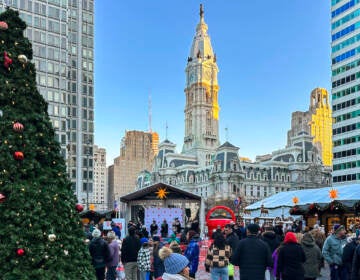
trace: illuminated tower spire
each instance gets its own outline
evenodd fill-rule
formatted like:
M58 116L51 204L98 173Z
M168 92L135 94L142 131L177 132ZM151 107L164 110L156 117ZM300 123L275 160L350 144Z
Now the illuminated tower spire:
M186 73L186 86L184 91L186 96L185 115L185 133L183 151L184 153L196 155L200 165L206 165L210 164L211 158L219 144L219 126L218 122L219 116L218 93L219 89L217 79L218 67L216 63L216 56L213 51L210 38L207 33L208 27L204 19L204 13L203 6L200 4L200 20L196 27L196 32L192 44L185 71Z

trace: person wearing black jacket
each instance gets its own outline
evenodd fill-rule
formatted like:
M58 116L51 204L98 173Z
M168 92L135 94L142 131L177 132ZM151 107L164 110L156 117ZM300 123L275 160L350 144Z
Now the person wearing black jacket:
M267 226L266 225L265 230L262 234L261 239L266 243L267 243L270 249L270 252L273 253L275 249L279 247L280 245L280 240L276 234L275 233L272 226Z
M150 226L150 232L152 238L155 234L156 236L158 231L158 226L155 220L153 220L152 224Z
M306 259L305 253L303 249L299 243L298 245L297 239L295 233L291 232L287 232L284 239L284 243L281 247L279 251L277 267L277 271L276 275L277 279L288 280L304 280L304 273L303 263L305 263Z
M230 246L233 253L236 249L238 245L239 241L239 239L236 233L234 232L232 227L231 224L226 224L224 228L224 230L226 242L227 245L231 245Z
M168 225L166 219L164 219L163 223L161 225L161 237L163 238L167 238L168 236Z
M351 280L356 280L360 279L360 245L358 245L355 250L355 252L353 258L352 269L351 276Z
M125 271L126 279L129 280L136 280L137 278L137 261L138 253L140 249L141 246L139 238L135 235L136 230L133 226L128 229L129 235L123 240L121 250L121 262L123 263Z
M98 229L94 229L92 233L93 238L91 241L89 245L89 251L92 258L92 264L95 269L96 273L96 276L98 280L104 280L105 276L105 271L106 263L111 261L112 260L110 251L108 243L101 237L101 231Z
M272 259L269 247L265 242L260 239L257 235L260 229L259 225L255 224L249 224L247 227L247 237L239 241L237 248L232 255L230 262L234 265L239 266L240 270L240 280L264 280L265 273L266 267L272 267Z
M342 261L343 265L346 269L347 271L348 279L350 279L352 268L353 259L356 248L359 243L359 241L358 237L355 237L351 239L351 241L347 244L346 244L343 250Z

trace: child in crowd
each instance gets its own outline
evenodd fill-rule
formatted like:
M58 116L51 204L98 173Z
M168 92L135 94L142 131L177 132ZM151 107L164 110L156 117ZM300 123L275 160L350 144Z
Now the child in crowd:
M147 238L144 237L140 239L141 247L138 253L137 264L138 264L138 268L140 272L140 280L149 280L150 278L151 263L150 259L150 255L149 242Z

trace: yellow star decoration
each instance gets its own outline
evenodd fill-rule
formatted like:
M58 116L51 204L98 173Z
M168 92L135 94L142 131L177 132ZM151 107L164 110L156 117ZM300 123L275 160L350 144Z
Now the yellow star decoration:
M331 189L329 192L329 196L331 199L335 199L338 198L338 190L334 189Z
M299 198L295 196L295 197L292 198L292 200L295 205L299 203Z
M166 196L169 192L168 193L166 188L159 188L157 192L156 191L157 197L157 198L162 199L166 198Z

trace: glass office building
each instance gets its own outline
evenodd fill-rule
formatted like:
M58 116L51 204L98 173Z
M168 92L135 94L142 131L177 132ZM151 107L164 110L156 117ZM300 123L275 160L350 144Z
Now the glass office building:
M333 180L334 184L351 184L360 182L360 77L360 0L331 0L331 27L332 91L333 131Z
M51 120L56 132L56 136L61 146L61 152L66 161L68 173L73 185L73 189L79 200L84 202L88 195L92 193L94 121L94 80L93 76L94 66L94 0L0 0L0 13L8 6L19 11L21 17L28 25L24 35L29 38L32 43L34 56L32 61L35 65L37 70L37 83L39 91L49 104L48 111Z

